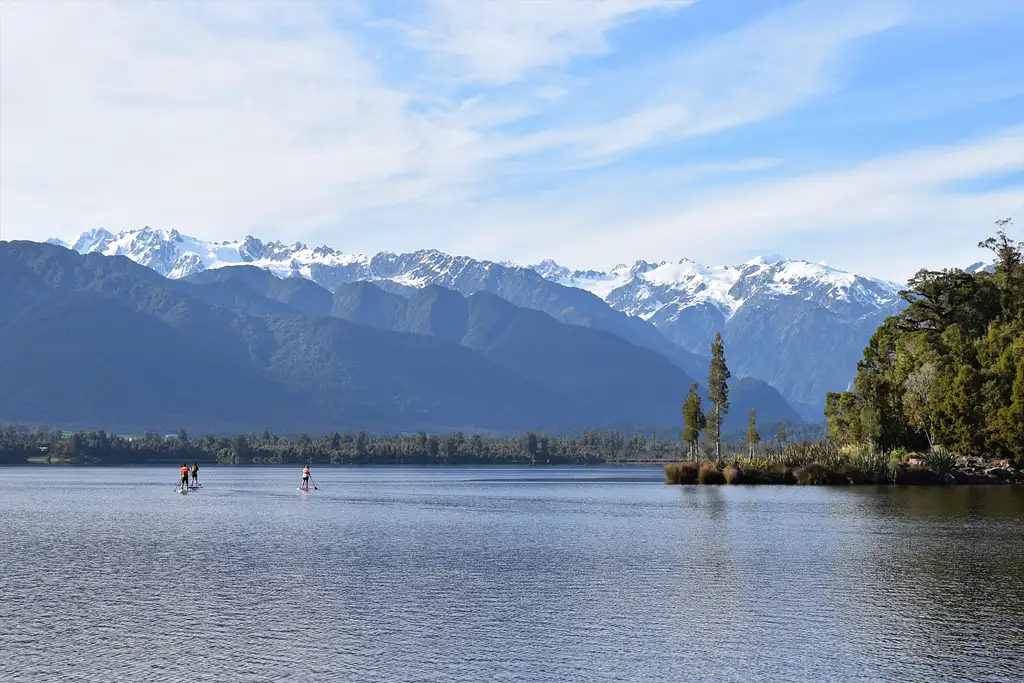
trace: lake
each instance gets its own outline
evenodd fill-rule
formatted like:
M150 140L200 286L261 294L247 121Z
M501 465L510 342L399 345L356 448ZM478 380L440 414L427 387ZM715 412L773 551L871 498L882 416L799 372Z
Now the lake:
M488 681L1024 681L1024 489L996 487L919 488L667 487L652 468L312 469L319 491L297 491L300 468L212 467L201 468L202 492L175 494L175 468L0 468L0 680L7 681Z

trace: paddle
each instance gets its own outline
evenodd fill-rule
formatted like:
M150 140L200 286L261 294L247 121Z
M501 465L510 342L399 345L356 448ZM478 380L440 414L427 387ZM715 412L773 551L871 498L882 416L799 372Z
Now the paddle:
M317 487L313 481L311 477L309 479L310 483L312 483L315 490L317 490Z

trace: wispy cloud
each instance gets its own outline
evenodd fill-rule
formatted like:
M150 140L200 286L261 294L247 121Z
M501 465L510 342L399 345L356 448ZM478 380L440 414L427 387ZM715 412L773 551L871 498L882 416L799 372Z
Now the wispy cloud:
M219 239L251 234L322 242L362 251L430 246L503 259L529 260L552 255L578 265L600 265L638 256L729 258L756 241L797 255L830 230L877 229L928 219L946 225L972 211L996 211L1014 188L970 193L950 186L950 181L1016 167L1005 149L1021 143L1011 115L988 114L976 127L955 125L913 145L892 134L892 149L859 153L828 128L843 123L843 109L860 102L850 72L862 73L879 43L909 49L914 24L925 20L933 34L960 30L915 0L853 3L783 2L768 8L760 3L615 0L588 2L439 1L416 4L398 14L394 3L316 2L7 2L0 5L0 215L5 237L47 238L101 225L118 230L152 224ZM1021 93L1021 82L1008 67L1023 51L1008 47L999 72L975 92L966 75L934 112L952 112L948 102L994 101ZM981 28L1018 20L1018 14L992 1L959 10L960 22ZM879 71L875 97L882 115L857 119L877 133L889 98L901 88ZM910 71L915 83L943 83L942 65ZM971 146L961 142L977 132L1005 132ZM914 103L894 105L903 121Z
M598 2L582 2L547 0L520 2L501 0L470 2L463 0L434 0L429 6L406 21L392 20L381 23L399 30L414 46L429 52L439 65L455 74L462 81L492 84L504 84L521 79L534 69L551 66L565 66L575 57L609 52L606 34L622 22L650 10L673 11L690 4L696 0L602 0Z
M674 259L684 255L708 263L736 263L744 252L742 245L759 245L767 251L795 244L805 245L800 256L903 281L924 265L936 267L964 265L974 256L973 245L992 231L992 220L1024 210L1024 177L1006 186L968 190L957 187L960 183L1024 172L1024 125L958 144L878 158L846 169L801 174L774 179L733 182L695 189L688 184L694 178L676 177L651 192L648 187L624 186L617 194L607 177L601 186L586 189L590 200L568 193L548 197L543 209L553 223L570 226L561 241L542 226L532 228L523 211L504 206L508 222L503 224L511 249L528 251L534 258L554 256L569 264L612 265L603 255L615 253L618 261L644 258L649 260ZM574 239L578 229L586 231L586 240ZM743 163L723 170L743 171ZM483 245L464 245L470 251ZM623 234L630 235L625 249Z

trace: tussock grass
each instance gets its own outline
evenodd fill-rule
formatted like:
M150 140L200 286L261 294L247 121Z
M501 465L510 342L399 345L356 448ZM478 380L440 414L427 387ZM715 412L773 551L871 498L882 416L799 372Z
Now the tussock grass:
M692 484L715 485L723 484L828 485L869 485L876 484L927 485L944 483L957 475L957 456L939 445L922 455L901 448L886 452L860 446L846 446L840 449L828 442L797 442L780 448L770 447L752 454L738 453L724 463L712 459L665 464L666 482L670 484ZM910 459L919 457L921 464L909 465Z
M815 462L796 469L793 473L797 483L804 485L835 485L848 483L845 478L833 470L821 463Z
M681 463L667 463L664 467L666 478L666 483L677 485L688 485L697 483L698 471L698 464L695 462L683 462Z
M725 483L725 478L722 472L718 469L716 464L709 461L701 463L697 479L699 484L710 485L719 485Z

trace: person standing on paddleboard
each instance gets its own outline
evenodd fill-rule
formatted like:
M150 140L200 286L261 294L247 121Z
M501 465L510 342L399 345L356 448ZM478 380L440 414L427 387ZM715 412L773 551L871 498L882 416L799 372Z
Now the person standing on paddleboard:
M309 484L310 474L308 464L304 468L302 475L302 488L308 488Z
M185 490L188 486L189 472L189 467L184 462L181 471L181 489Z
M198 464L194 462L191 471L191 476L192 486L198 486Z

